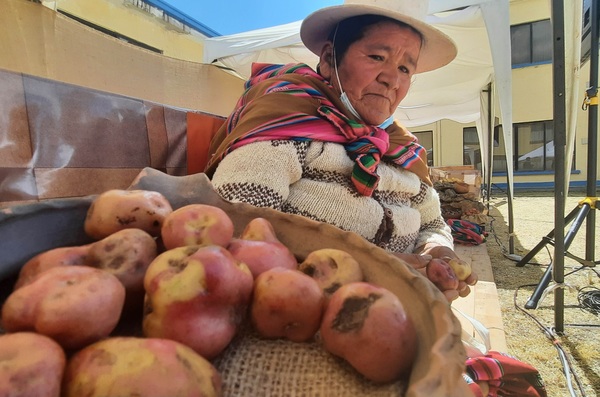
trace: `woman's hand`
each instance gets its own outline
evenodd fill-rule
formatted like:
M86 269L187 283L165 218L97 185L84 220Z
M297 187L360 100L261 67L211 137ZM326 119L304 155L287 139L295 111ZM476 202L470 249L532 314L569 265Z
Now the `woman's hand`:
M472 272L470 276L464 281L459 280L449 264L450 259L461 260L452 249L444 246L436 246L426 245L419 253L413 254L395 253L395 255L403 260L429 279L438 287L450 302L458 298L467 296L471 290L469 286L475 285L478 279L476 273Z

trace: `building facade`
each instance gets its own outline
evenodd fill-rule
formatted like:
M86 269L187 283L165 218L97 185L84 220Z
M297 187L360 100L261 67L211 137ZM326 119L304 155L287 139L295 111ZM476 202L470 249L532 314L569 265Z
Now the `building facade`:
M515 191L522 189L540 189L551 190L554 184L553 125L553 82L551 4L546 0L510 0L510 9L513 71L512 75L513 137L514 157L508 160L505 154L499 107L495 110L496 118L494 136L492 186L506 187L507 160L513 162ZM43 0L44 5L91 27L138 46L171 57L201 63L204 38L219 35L205 25L175 10L160 0L100 0L96 1L60 0L51 1ZM449 120L442 120L428 125L412 128L428 151L431 166L453 166L472 165L481 170L481 157L475 124L462 124ZM577 125L572 164L569 178L571 189L585 188L588 174L588 112L580 107L577 113ZM590 64L589 60L581 64L578 88L582 103L589 82ZM584 11L589 5L590 0L584 0Z
M514 187L516 192L525 189L552 190L554 185L553 98L553 79L552 46L553 34L551 20L551 2L544 0L510 0L510 9L512 60L512 99L514 156L512 160L514 172ZM481 170L481 157L475 124L464 125L446 119L432 124L413 129L430 152L430 161L433 166L446 166L473 165ZM578 106L572 166L569 174L570 189L585 190L588 174L588 110ZM495 106L496 115L494 137L492 187L505 188L507 183L506 166L507 158L505 154L499 107ZM579 72L579 105L583 104L590 79L590 63L584 50ZM583 20L589 26L589 0L585 0ZM588 46L590 37L584 35ZM572 3L565 3L568 8Z

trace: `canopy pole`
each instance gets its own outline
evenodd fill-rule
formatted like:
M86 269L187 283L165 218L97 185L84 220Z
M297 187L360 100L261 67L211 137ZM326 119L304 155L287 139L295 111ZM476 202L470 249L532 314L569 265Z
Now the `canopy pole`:
M493 172L492 168L493 164L493 147L494 139L493 141L494 131L494 118L492 114L492 83L490 82L487 87L488 105L488 127L489 131L488 136L488 154L486 172L486 187L487 191L486 195L488 202L488 211L489 207L491 195L492 176Z
M600 15L598 4L598 0L592 0L590 12L591 23L590 76L589 88L587 90L587 97L590 99L588 107L588 152L587 187L586 185L587 197L596 199L597 160L598 152L597 154L598 104L598 77L599 37L600 33L598 19ZM595 262L595 235L596 215L595 211L590 211L586 218L586 247L585 256L588 261Z
M554 219L555 227L553 275L554 282L560 286L564 283L564 268L565 246L564 235L565 221L564 217L565 201L565 161L566 127L565 76L564 18L564 0L552 0L553 51L553 110L555 157L555 172L554 176L555 190L555 208ZM556 288L554 292L555 304L554 303L555 331L560 334L564 332L564 288ZM596 1L592 0L592 10Z

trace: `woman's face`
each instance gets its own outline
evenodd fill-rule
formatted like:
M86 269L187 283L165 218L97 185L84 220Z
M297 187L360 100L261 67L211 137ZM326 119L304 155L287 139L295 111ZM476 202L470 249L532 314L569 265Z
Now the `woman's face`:
M392 22L381 22L367 28L363 38L351 44L338 65L339 80L350 101L365 123L372 125L379 125L393 113L410 88L411 79L415 71L421 45L421 40L418 34L408 27L402 27ZM341 94L332 60L332 49L330 43L325 46L321 55L321 74L333 84L335 89Z

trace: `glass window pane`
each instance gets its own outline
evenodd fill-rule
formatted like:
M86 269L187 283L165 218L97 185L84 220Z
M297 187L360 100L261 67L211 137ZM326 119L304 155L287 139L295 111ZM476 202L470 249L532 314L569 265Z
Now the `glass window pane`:
M463 165L472 165L476 169L481 170L482 168L481 161L482 163L481 153L477 131L476 127L467 127L463 129Z
M463 129L463 140L464 144L475 144L479 145L479 140L476 127L468 127Z
M544 165L544 169L548 171L550 171L554 170L554 146L553 142L554 141L550 142L545 146L546 150L546 156L544 160L545 164Z
M532 63L552 61L553 53L552 39L553 37L552 26L550 20L537 21L539 22L532 23L532 41L533 45L532 54Z
M545 157L546 159L545 149L544 132L545 122L534 122L532 123L525 123L521 124L515 128L516 135L515 139L517 146L517 160L516 169L519 171L541 171L545 169Z
M537 144L542 143L542 145L545 141L545 127L544 123L532 123L531 126L530 144Z
M530 24L523 25L511 26L511 55L512 65L523 64L527 64L531 63L531 37Z

